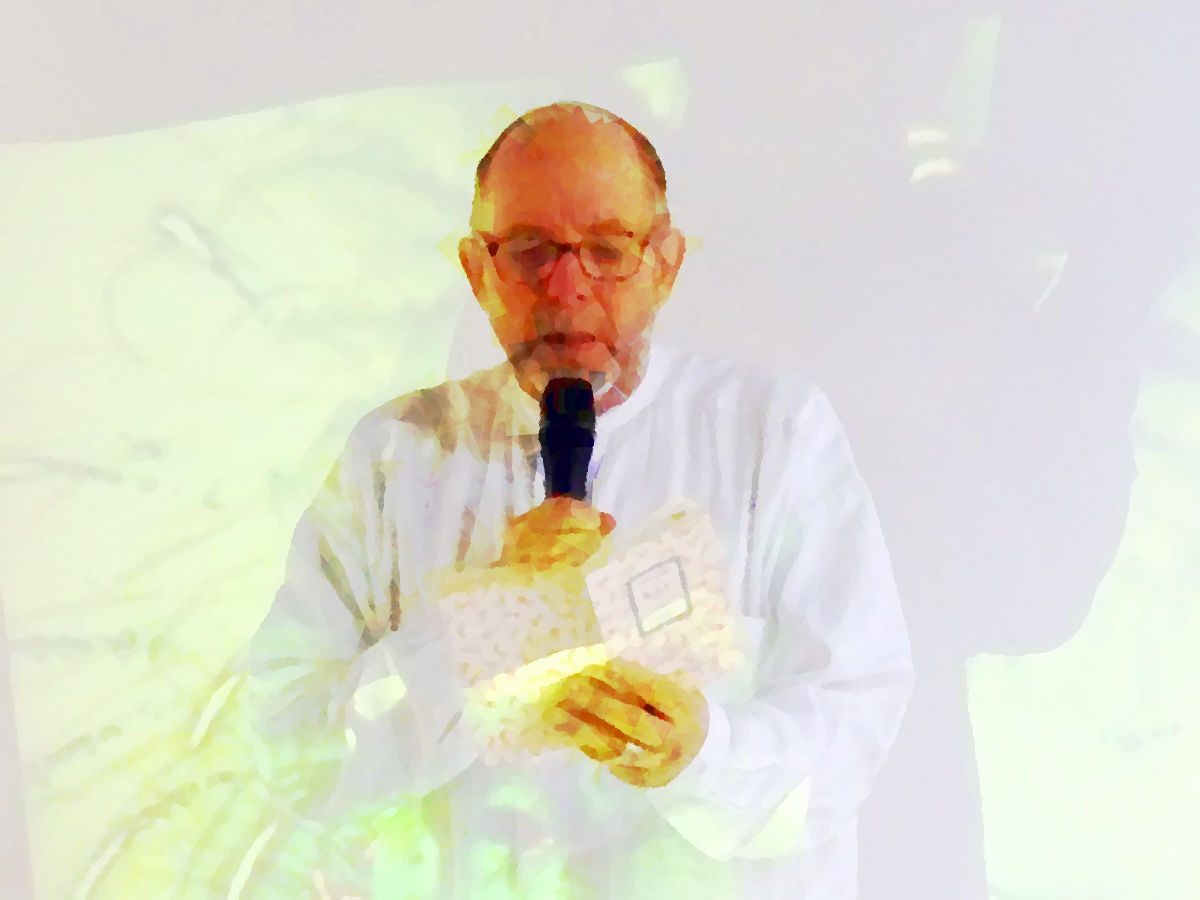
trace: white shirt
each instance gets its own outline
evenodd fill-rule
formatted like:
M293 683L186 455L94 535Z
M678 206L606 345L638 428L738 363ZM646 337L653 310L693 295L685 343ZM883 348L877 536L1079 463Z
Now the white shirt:
M837 417L822 392L797 376L766 373L736 362L685 354L654 343L643 381L624 402L600 415L589 474L590 502L625 527L637 527L670 500L684 498L707 511L725 548L729 599L741 614L753 648L741 693L706 689L710 731L696 758L668 785L647 790L625 784L579 752L565 751L549 765L485 767L460 717L462 701L435 606L429 573L454 564L485 567L498 556L505 521L545 499L538 449L538 403L519 389L508 363L386 403L364 417L294 534L285 581L249 650L249 671L262 691L263 727L333 769L336 787L323 810L392 805L419 798L433 836L409 862L412 897L797 897L845 900L856 896L856 814L897 732L913 684L908 640L880 527Z

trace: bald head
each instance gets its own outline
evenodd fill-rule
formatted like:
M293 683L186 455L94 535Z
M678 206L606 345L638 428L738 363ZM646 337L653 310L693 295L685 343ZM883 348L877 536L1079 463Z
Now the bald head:
M540 107L524 113L505 128L482 157L476 169L476 200L487 192L489 176L497 158L515 145L525 149L533 144L539 135L567 136L565 143L578 147L586 143L605 142L618 147L623 144L630 160L635 160L659 193L664 209L667 184L665 170L657 152L646 136L625 120L610 111L586 103L564 102Z

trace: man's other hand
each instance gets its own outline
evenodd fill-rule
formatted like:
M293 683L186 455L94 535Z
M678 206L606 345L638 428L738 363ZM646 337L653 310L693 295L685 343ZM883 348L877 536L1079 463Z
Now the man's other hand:
M615 659L604 665L590 666L556 684L543 699L542 720L559 744L574 747L596 761L604 764L615 777L638 787L660 787L670 782L693 760L708 734L708 705L701 691L627 660Z
M551 498L511 521L505 531L501 555L494 565L512 567L528 567L537 572L579 568L600 551L603 538L613 530L616 522L611 515L596 510L583 501L561 496Z

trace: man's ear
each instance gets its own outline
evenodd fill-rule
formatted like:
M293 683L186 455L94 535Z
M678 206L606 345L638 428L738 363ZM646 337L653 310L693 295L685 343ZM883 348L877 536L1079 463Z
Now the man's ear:
M472 236L466 236L461 239L458 246L459 261L471 287L472 292L479 301L483 303L483 275L484 261L482 257L485 248Z
M660 294L659 305L665 302L671 291L685 255L685 239L681 232L672 225L664 234L655 248L656 261L655 282Z

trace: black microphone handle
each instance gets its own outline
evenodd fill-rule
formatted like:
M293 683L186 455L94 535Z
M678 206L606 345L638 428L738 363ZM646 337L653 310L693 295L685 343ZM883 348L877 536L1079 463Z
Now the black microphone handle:
M595 439L595 418L594 397L590 382L583 378L558 377L550 380L543 394L541 408L541 425L539 431L547 497L566 496L581 500L586 499L586 478Z
M550 425L540 430L542 460L545 472L546 497L567 496L582 500L586 499L586 479L594 444L594 434L583 427L572 425Z

